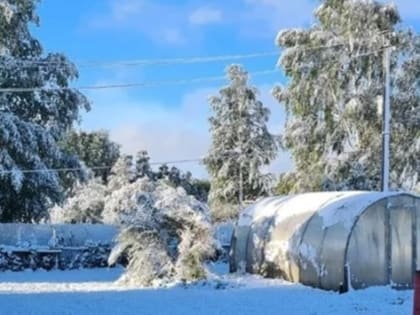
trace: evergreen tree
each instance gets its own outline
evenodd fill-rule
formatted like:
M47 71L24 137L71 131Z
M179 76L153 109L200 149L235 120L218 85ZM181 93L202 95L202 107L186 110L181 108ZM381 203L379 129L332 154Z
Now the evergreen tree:
M218 96L211 97L210 104L213 114L210 119L212 142L210 150L204 162L211 177L211 188L209 198L213 219L220 220L236 217L238 212L238 205L240 197L241 184L242 182L243 199L248 200L253 200L260 196L265 195L269 192L271 181L270 176L262 174L261 168L269 164L276 157L277 149L277 139L268 132L267 125L270 112L257 98L258 90L254 87L248 85L248 74L242 66L232 65L225 71L229 82L228 86L221 89Z
M0 141L1 145L0 160L0 221L36 221L46 214L46 209L53 203L61 200L63 191L59 175L55 172L23 172L23 170L37 170L67 167L70 160L57 144L78 118L80 110L90 108L87 100L80 92L69 88L70 81L78 77L76 68L65 56L56 53L44 55L40 42L31 36L30 24L37 25L39 21L35 11L37 0L1 0L0 5L0 88L37 88L37 90L0 92Z
M208 200L208 196L210 189L210 182L207 180L195 179L191 179L191 180L187 182L191 184L191 190L187 190L188 193L192 195L198 200L202 202L207 202Z
M168 176L168 179L171 184L175 187L182 186L181 172L177 167L173 166L170 169Z
M420 37L399 27L400 18L396 7L373 1L325 0L315 14L317 22L308 29L291 29L280 32L276 42L284 50L279 63L288 78L288 83L284 88L276 87L274 93L285 107L288 117L282 146L291 151L295 164L295 172L282 177L284 181L279 184L281 190L300 191L358 189L380 189L382 115L378 112L384 91L383 51L386 46L393 45L392 62L392 107L391 180L394 188L401 187L413 189L420 173L420 148L418 144L420 135Z
M63 142L62 146L66 152L75 156L79 159L84 162L87 167L93 168L94 177L101 177L106 184L111 168L106 167L112 167L120 155L120 146L116 143L110 140L108 132L103 130L91 132L79 131L73 131L68 134Z
M169 173L169 168L167 164L163 164L159 166L158 171L156 174L156 178L159 179L165 179L167 180L169 176L170 172Z
M147 151L146 150L142 150L137 153L136 158L136 173L138 178L142 178L147 177L151 179L153 179L155 175L152 170L150 164L150 158Z

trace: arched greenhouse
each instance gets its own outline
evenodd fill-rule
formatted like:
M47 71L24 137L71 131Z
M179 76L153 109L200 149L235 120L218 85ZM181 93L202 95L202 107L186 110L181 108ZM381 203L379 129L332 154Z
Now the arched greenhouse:
M309 193L292 196L266 198L245 209L241 214L232 238L230 258L230 268L232 272L240 270L261 274L268 277L281 277L290 281L329 290L346 291L349 287L357 289L370 286L391 284L396 287L411 287L413 274L416 268L417 256L420 266L420 198L414 195L403 193L362 192L331 192Z

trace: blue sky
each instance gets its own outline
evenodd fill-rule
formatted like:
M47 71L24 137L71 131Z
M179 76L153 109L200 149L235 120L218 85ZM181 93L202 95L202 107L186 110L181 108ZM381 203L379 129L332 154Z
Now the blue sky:
M45 50L62 52L75 62L106 61L206 56L263 52L275 52L274 37L281 28L309 26L312 20L312 12L318 4L318 0L234 0L230 1L178 0L76 0L70 1L42 0L39 9L41 24L33 33L41 40ZM83 115L82 128L90 130L99 129L109 129L113 139L122 144L123 150L130 153L146 148L154 161L160 161L195 158L205 154L210 144L207 121L208 113L207 97L215 92L224 82L219 82L137 89L115 90L104 90L86 93L92 102L92 111ZM74 85L86 85L184 79L223 75L223 70L231 62L200 64L109 68L111 69L80 68L80 79ZM272 110L271 131L277 133L281 131L284 118L281 108L271 96L269 92L274 83L283 81L279 73L253 78L251 82L260 88L262 101ZM420 30L420 0L396 0L406 24ZM274 69L278 56L239 61L251 72ZM271 168L276 172L290 169L292 165L287 153L281 153ZM201 165L191 164L183 167L192 170L197 177L206 176Z

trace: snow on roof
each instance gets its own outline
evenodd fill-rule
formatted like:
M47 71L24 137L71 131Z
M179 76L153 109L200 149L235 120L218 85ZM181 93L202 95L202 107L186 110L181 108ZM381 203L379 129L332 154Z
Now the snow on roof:
M370 205L384 198L402 194L401 192L388 192L348 191L346 192L320 192L300 194L286 197L283 196L266 198L245 209L241 214L238 222L238 226L249 226L256 222L266 218L275 218L275 223L278 224L290 217L307 213L309 214L316 213L323 218L323 229L341 222L345 228L350 229L355 219Z

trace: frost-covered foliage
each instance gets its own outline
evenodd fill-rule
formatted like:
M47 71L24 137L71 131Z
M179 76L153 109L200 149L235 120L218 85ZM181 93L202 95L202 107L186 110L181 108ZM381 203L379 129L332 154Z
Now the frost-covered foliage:
M270 114L269 110L257 99L258 91L255 87L249 86L247 73L241 65L232 65L227 68L226 75L229 81L229 85L221 89L218 95L210 98L210 105L213 113L210 119L212 142L208 155L204 162L211 178L211 188L209 198L213 219L222 220L236 217L238 213L238 207L240 196L240 187L242 182L243 199L253 200L268 193L271 185L271 176L262 174L261 168L269 163L276 157L277 149L276 137L270 134L267 128L267 124Z
M108 131L101 130L99 131L90 132L80 131L72 131L66 135L65 139L62 144L65 151L73 155L77 156L80 160L84 162L87 167L92 168L95 177L101 177L104 182L106 182L110 173L110 168L116 162L120 155L120 146L116 143L110 140Z
M95 178L87 182L88 183L79 184L75 187L71 197L67 198L62 206L55 205L50 211L50 222L55 224L72 223L102 223L102 213L104 208L106 193L107 193L106 186L102 184L101 179Z
M137 177L141 178L146 177L153 179L155 175L150 165L150 158L147 151L146 150L142 150L137 153L136 158L136 173Z
M152 215L151 213L139 211L142 207L148 207L151 202L149 193L156 184L147 178L143 178L131 183L127 183L118 189L115 189L109 192L105 199L105 205L101 220L106 224L119 225L128 224L133 220L133 216L140 215ZM144 220L148 220L152 218L144 218Z
M210 188L210 184L208 181L195 179L192 176L191 171L183 172L173 165L170 169L166 164L160 166L158 170L152 178L157 179L161 179L165 180L168 184L174 187L182 187L186 191L188 195L192 195L198 200L203 202L207 202Z
M123 280L146 286L162 284L171 281L190 281L204 278L206 274L202 262L213 253L213 241L209 219L209 211L206 205L187 193L182 187L175 187L166 179L152 179L148 176L138 177L130 156L122 156L114 165L107 185L103 185L98 178L78 187L71 198L61 207L56 207L51 210L50 217L51 221L57 223L103 223L121 226L121 231L109 260L110 264L115 264L120 258L128 261L127 271Z
M274 89L274 94L285 107L288 117L282 145L292 153L296 168L295 172L283 176L279 188L281 192L357 189L378 189L380 185L382 122L381 106L384 89L383 56L384 47L392 45L392 93L391 180L393 188L413 189L419 181L420 164L420 39L418 35L400 28L400 18L396 7L374 1L350 0L325 0L315 13L316 23L308 29L288 29L279 33L277 43L283 50L279 64L288 78L288 85Z
M151 181L146 177L123 187L106 202L104 214L104 221L111 223L123 225L122 230L117 239L117 244L110 256L109 262L113 264L115 260L124 255L128 261L127 271L122 280L144 286L161 285L171 281L190 281L204 278L206 274L203 265L203 261L212 254L213 246L207 207L192 196L188 196L182 188L174 188L162 181Z
M113 192L136 180L136 173L133 162L133 157L130 155L122 155L115 163L111 170L111 174L109 178L108 184L107 186L109 191Z
M30 24L38 24L38 18L35 12L36 0L1 0L0 7L0 88L40 88L40 90L20 92L0 92L0 141L1 145L0 158L0 221L38 221L45 213L48 207L62 198L62 188L60 176L55 172L41 172L27 173L21 171L28 169L45 169L65 167L73 167L78 164L63 153L57 143L77 119L81 109L90 107L87 100L81 93L73 89L54 89L69 87L69 82L78 77L77 68L62 55L56 53L44 55L40 44L30 33Z
M153 180L163 179L173 187L183 187L188 194L193 196L200 201L206 202L207 200L210 186L209 182L192 178L192 174L189 172L183 172L173 165L170 169L167 164L160 165L157 171L153 171L150 163L150 159L147 151L142 150L137 153L136 160L136 178L140 178L147 177Z
M77 249L68 250L64 248L60 251L56 252L44 249L38 250L35 248L30 249L17 247L13 250L0 248L0 271L22 271L28 269L36 270L39 269L50 270L54 269L67 270L85 268L100 268L107 267L108 265L107 261L111 251L111 246L108 244L96 244L89 246L81 247Z
M184 174L179 171L170 170L167 177L160 176L161 172L155 172L151 171L147 162L146 166L139 168L138 159L135 167L131 156L122 155L117 161L111 171L109 178L108 183L103 183L101 179L97 177L91 179L86 182L79 183L70 191L69 196L63 204L58 204L51 208L49 215L51 223L91 223L124 224L130 222L132 214L138 211L139 203L154 186L161 182L174 188L178 188L194 201L196 195L202 198L200 201L206 198L208 190L208 186L206 182L197 181L192 179L189 173ZM144 170L149 170L147 176L144 176ZM172 174L178 174L176 178Z

